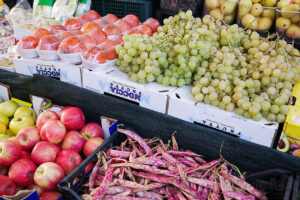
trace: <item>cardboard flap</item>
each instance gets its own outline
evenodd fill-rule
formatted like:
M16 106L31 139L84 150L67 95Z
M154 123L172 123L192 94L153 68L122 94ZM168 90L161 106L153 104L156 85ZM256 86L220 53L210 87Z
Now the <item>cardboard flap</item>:
M51 110L57 113L59 113L62 108L61 106L55 105L52 104L51 100L45 98L32 95L30 95L31 100L33 108L37 116L38 115L45 110Z
M16 194L13 196L5 196L5 194L2 198L6 200L23 200L27 197L31 195L34 191L35 190L22 190L20 191Z
M113 133L117 128L118 121L115 119L109 118L104 116L100 116L102 128L103 130L103 134L104 140L108 139L110 137L111 133Z
M11 97L10 86L3 84L0 83L0 99L1 97L0 102L11 100L10 99Z

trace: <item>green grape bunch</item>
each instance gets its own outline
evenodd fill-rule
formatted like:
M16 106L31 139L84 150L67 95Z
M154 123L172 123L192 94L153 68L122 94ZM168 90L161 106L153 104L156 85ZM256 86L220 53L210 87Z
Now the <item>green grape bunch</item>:
M123 36L124 46L117 45L116 50L119 56L116 63L121 71L127 73L132 80L142 84L154 82L168 86L177 86L192 85L191 92L196 102L203 102L256 121L260 121L263 117L270 121L284 122L285 118L289 111L287 104L288 100L292 95L292 89L295 82L300 81L300 52L290 44L278 39L274 40L270 37L266 38L260 37L257 32L242 29L236 24L229 26L207 15L202 19L193 17L191 10L166 19L163 26L158 27L158 32L151 37L137 34Z

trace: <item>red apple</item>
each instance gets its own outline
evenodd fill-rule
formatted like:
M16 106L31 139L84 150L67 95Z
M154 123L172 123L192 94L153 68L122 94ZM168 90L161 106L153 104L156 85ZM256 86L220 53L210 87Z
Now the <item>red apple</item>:
M85 169L85 173L87 173L93 168L95 164L92 162L88 164Z
M59 118L57 114L58 113L54 113L56 112L49 110L45 110L47 111L42 112L38 117L36 121L37 128L40 130L45 123L49 120L59 120Z
M71 149L67 149L63 150L58 154L55 162L63 169L66 175L67 175L73 171L82 161L82 159L79 153Z
M38 195L39 196L43 191L41 188L36 185L33 184L29 186L28 185L27 189L32 190L36 190Z
M103 131L101 126L94 122L90 122L92 123L88 123L81 129L80 133L87 139L93 137L99 137L103 138Z
M0 175L7 175L8 173L8 167L7 167L0 165Z
M0 165L4 166L8 166L10 165L17 160L22 156L22 151L20 146L15 142L10 140L5 140L7 141L1 141L0 144Z
M42 139L44 137L46 137L46 140L54 144L58 144L63 141L64 138L66 134L66 129L64 125L58 120L48 120L43 126L40 131Z
M34 127L30 126L31 127L26 127L19 131L16 137L16 141L22 149L22 150L29 151L36 145L36 143L40 141L41 140L40 137L38 129Z
M58 153L58 148L53 144L49 142L43 141L39 142L38 142L31 152L31 157L32 161L36 163L38 165L48 162L54 162Z
M104 141L102 138L96 137L92 137L94 138L89 138L86 142L84 146L84 147L83 151L85 156L87 157L95 151Z
M28 186L31 184L33 184L33 175L37 167L36 166L31 160L27 159L21 159L12 164L9 170L9 178L10 178L19 186Z
M77 152L81 152L86 141L85 139L79 132L75 131L72 131L68 133L67 134L64 139L64 140L61 145L62 149L72 149L76 151Z
M31 160L31 154L30 153L26 151L22 151L22 157L19 159L27 159Z
M51 192L44 192L39 196L39 200L56 200L60 198L61 194L57 192L53 191Z
M55 145L57 149L57 153L59 153L61 150L61 144L55 144Z
M0 196L5 195L10 195L10 196L15 194L16 192L16 186L13 180L11 180L8 176L0 175Z
M53 162L46 162L48 163L44 163L37 168L34 174L34 181L37 186L46 191L52 191L56 189L57 189L58 184L64 177L64 172L62 168L60 166Z
M61 121L65 126L68 130L78 130L82 128L84 126L85 122L85 117L83 111L80 109L81 108L68 106L64 108L59 112L59 116Z

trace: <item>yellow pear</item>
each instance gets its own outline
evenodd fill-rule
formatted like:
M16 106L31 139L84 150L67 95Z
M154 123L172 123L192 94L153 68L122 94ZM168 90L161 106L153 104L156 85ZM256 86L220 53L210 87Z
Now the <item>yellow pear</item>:
M275 19L276 14L276 10L274 9L266 9L266 7L263 11L262 16L264 17L268 17L272 19Z
M257 29L263 31L271 30L269 29L272 27L272 23L273 23L272 19L268 17L263 17L258 21L258 25Z
M258 23L255 17L251 14L248 14L242 17L242 24L243 26L248 28L252 30L256 30L256 29L258 25Z
M241 0L239 4L239 8L238 13L239 11L239 16L243 16L249 13L250 10L252 6L252 1L250 0Z
M286 11L294 11L299 12L300 10L300 6L296 4L289 4L291 5L287 5L282 8L282 10L281 14L283 17L290 18L294 17L296 13L294 12L283 12Z
M7 129L5 135L10 136L8 137L13 137L17 135L15 134L9 129Z
M29 117L34 121L36 120L36 116L34 110L29 107L25 106L22 106L18 108L17 109L14 114L14 117Z
M250 14L251 14L255 17L257 17L261 15L263 11L263 6L260 4L257 3L255 4L251 7Z
M252 0L252 3L258 3L262 0Z
M287 29L286 34L289 38L298 39L300 38L300 27L296 25L292 24L293 25L289 25L291 26Z
M291 23L292 22L288 19L283 17L279 17L276 21L276 27L277 29L281 29L283 30L288 29Z
M218 7L217 9L210 10L212 11L208 14L211 16L215 19L218 20L222 20L223 18L223 16L221 11Z
M231 24L233 21L235 17L235 15L234 14L230 15L224 16L224 22L227 24Z
M9 119L5 114L1 113L0 113L0 123L2 123L6 125L7 127L9 123Z
M220 1L218 0L207 0L209 1L205 1L207 7L211 9L214 9L220 6Z
M228 0L220 0L220 4L221 6Z
M300 22L300 14L294 14L296 15L291 18L290 19L292 23L296 24Z
M235 13L237 6L237 2L231 1L226 1L223 5L222 3L221 10L224 15L228 15L234 13Z
M276 6L276 2L278 1L275 0L263 0L262 3L264 6L268 7L272 7Z
M280 0L277 5L277 8L281 10L284 6L286 6L290 4L290 0Z
M7 129L7 127L4 123L0 122L0 134L5 134Z

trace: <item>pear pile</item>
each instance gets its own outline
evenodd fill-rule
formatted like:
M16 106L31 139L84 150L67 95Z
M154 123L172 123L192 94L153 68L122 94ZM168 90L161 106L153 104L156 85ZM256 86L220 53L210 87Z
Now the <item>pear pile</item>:
M257 31L268 31L271 29L276 16L276 0L241 0L239 4L238 18L238 24L249 29Z
M277 5L278 10L277 11L276 28L278 32L283 32L288 38L295 39L300 39L300 0L292 0L294 1L288 0L280 0Z
M0 141L6 140L10 138L15 137L18 132L23 128L30 126L34 126L36 118L35 113L30 107L24 106L19 106L15 101L11 100L0 103Z
M234 21L237 13L238 5L238 0L206 0L205 3L205 14L208 14L217 20L220 20L227 24L232 24Z

